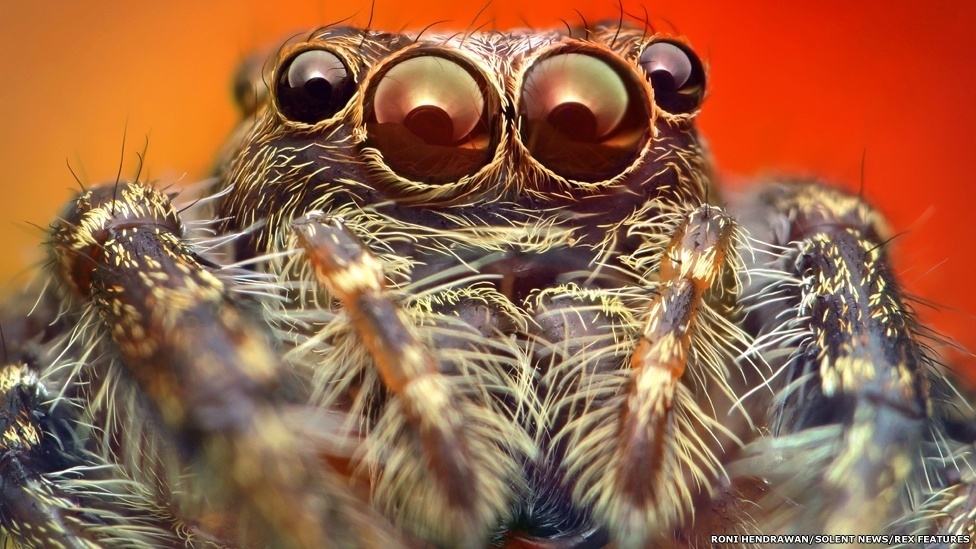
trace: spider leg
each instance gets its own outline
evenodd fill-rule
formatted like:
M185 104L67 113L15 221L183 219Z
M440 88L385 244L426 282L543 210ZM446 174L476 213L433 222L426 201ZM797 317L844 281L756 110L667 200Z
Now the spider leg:
M101 478L109 467L96 465L96 461L73 441L64 405L51 407L50 397L33 368L22 362L13 362L0 367L0 423L4 427L0 437L0 517L0 542L12 541L30 547L61 547L73 549L91 549L101 547L131 547L176 546L180 541L161 517L148 515L131 517L127 511L146 502L125 480Z
M164 437L197 467L195 479L208 485L206 493L247 510L235 527L248 530L248 517L263 527L252 534L287 547L379 546L388 543L382 527L362 529L367 511L304 445L286 413L290 401L280 396L283 367L263 336L233 302L223 282L202 265L183 239L183 226L165 193L135 182L98 187L82 194L70 207L54 230L54 252L60 277L74 293L73 304L89 304L97 313L97 324L114 346L108 353L116 355L165 430ZM184 466L173 477L184 476Z
M645 547L654 539L669 539L680 521L693 514L697 499L710 496L711 486L725 477L720 457L738 446L732 430L719 424L733 399L726 365L737 353L734 348L744 346L744 337L710 307L717 306L729 290L723 281L734 261L734 221L720 209L707 205L684 212L660 258L656 290L635 324L622 319L617 324L631 327L614 331L637 335L635 346L623 349L609 341L601 345L626 360L627 368L598 368L595 356L585 361L589 366L573 370L576 360L557 360L552 376L579 380L552 403L553 415L571 418L560 428L556 443L565 452L566 474L573 487L573 498L579 506L589 509L596 523L605 525L617 547ZM605 314L618 314L637 308L604 306ZM585 290L575 291L577 300L585 298ZM562 289L563 295L573 296L572 289ZM571 346L580 340L566 337ZM571 311L587 309L576 304Z
M319 283L340 303L361 345L366 349L389 399L377 423L370 427L373 437L367 445L365 463L375 472L371 478L374 497L398 520L422 531L418 533L454 547L483 547L491 534L490 529L504 522L520 485L521 474L517 457L531 452L523 435L513 430L509 420L464 387L464 376L455 376L443 370L438 357L420 338L412 320L387 292L383 264L338 219L311 212L291 224Z
M767 383L775 397L768 400L767 428L771 436L750 445L748 457L734 467L738 476L769 479L772 493L763 502L762 529L772 533L884 534L932 529L916 519L904 519L945 481L926 472L926 460L938 460L936 471L949 467L971 467L971 457L946 437L932 398L932 385L943 381L927 351L886 255L886 229L880 215L858 198L815 184L772 185L743 202L739 207L741 221L758 242L750 270L752 283L744 293L748 329L757 336L755 350L777 370Z

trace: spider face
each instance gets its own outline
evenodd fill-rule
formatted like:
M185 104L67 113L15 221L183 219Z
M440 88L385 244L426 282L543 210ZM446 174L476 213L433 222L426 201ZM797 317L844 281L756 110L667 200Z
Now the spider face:
M574 482L566 479L567 425L576 408L594 405L570 395L587 393L567 370L593 368L610 371L603 383L621 385L626 342L639 332L640 310L652 301L652 267L671 235L660 228L677 222L687 204L701 205L708 182L708 166L692 125L704 92L704 72L698 57L679 41L650 37L635 29L606 28L574 37L555 33L432 36L416 41L404 36L335 28L283 50L269 74L270 90L228 164L217 215L228 220L223 231L242 231L260 221L264 225L238 243L237 256L247 258L295 247L295 220L308 211L326 212L342 222L382 264L384 292L406 310L402 329L460 394L482 392L473 402L497 431L484 436L505 439L506 455L494 458L511 469L508 474L463 489L508 495L484 502L484 525L460 516L463 529L490 529L496 536L516 525L531 534L574 536L594 530L586 511L571 503ZM383 324L359 318L361 336L348 341L343 337L316 390L329 408L342 400L358 416L389 415L388 390L374 380L348 387L337 380L367 376L370 360L357 351ZM369 311L334 286L343 270L320 271L327 294L296 297L299 302L338 300L351 317L369 317ZM723 234L710 237L725 247L732 238L730 221L706 212L700 223L726 226ZM276 277L309 280L304 263L275 266ZM430 495L411 503L389 502L390 507L442 508ZM477 388L479 376L491 376L491 391ZM322 319L317 330L336 330L332 317ZM592 365L577 362L592 353Z
M219 157L218 181L191 209L212 236L189 232L168 196L143 182L117 182L83 192L52 227L52 279L59 288L38 291L34 307L11 302L0 319L12 339L1 384L6 421L0 523L13 542L73 546L405 546L557 548L746 545L746 534L851 535L885 533L940 535L945 543L972 543L972 422L920 336L884 253L886 224L864 201L813 182L780 182L731 200L730 212L714 204L713 176L693 124L706 89L703 64L685 43L636 28L604 25L568 31L411 36L333 27L282 48L270 62L245 64L237 89L245 119Z
M629 218L652 194L668 201L702 201L707 183L707 164L692 125L704 92L704 73L698 57L680 43L607 28L591 36L579 29L580 39L554 33L430 36L418 42L406 36L335 29L284 50L267 77L272 85L260 115L246 126L224 183L229 192L217 209L227 219L226 230L241 230L260 220L266 225L246 243L245 256L280 248L290 231L288 221L311 209L347 217L367 203L376 225L408 227L410 237L388 241L402 257L413 257L431 269L443 269L445 258L475 259L489 250L529 256L518 263L553 263L533 260L541 251L565 250L572 271L596 258L584 248L615 256L636 248L635 236L624 234ZM456 253L424 251L431 246L458 248Z

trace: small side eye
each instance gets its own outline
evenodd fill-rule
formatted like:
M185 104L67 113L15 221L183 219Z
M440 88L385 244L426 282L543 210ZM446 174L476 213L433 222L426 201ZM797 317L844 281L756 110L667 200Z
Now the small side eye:
M289 120L313 124L331 117L344 107L355 91L355 83L343 61L333 53L323 50L305 50L296 55L281 66L276 83L276 94L278 110Z
M255 113L261 104L267 100L268 90L262 79L262 68L264 60L263 56L255 54L244 60L235 72L232 82L232 91L235 102L243 118L249 117Z
M705 85L705 75L700 59L692 52L683 46L670 42L658 42L648 45L640 57L640 63L648 77L655 94L655 101L660 108L673 114L683 114L692 112L699 107L704 97Z

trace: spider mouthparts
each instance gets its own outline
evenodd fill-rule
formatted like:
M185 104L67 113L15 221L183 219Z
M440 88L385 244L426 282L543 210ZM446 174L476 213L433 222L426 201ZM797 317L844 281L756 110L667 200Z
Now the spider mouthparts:
M579 248L559 248L543 252L527 252L515 250L499 254L496 259L478 261L474 259L463 258L463 263L474 267L479 275L493 275L492 282L498 291L515 304L523 304L533 293L565 284L574 283L584 287L618 287L625 284L614 269L600 269L606 261L601 261L601 265L595 265L597 261L591 250ZM454 267L458 260L452 258L452 264L437 260L431 261L422 269L414 271L414 280ZM616 258L611 258L609 262L616 266Z
M570 272L581 270L586 263L571 261L578 258L570 256L553 257L553 253L541 255L532 255L514 254L497 261L490 263L481 269L481 274L496 274L502 277L495 282L499 291L513 302L519 303L525 300L533 291L557 285L565 280Z

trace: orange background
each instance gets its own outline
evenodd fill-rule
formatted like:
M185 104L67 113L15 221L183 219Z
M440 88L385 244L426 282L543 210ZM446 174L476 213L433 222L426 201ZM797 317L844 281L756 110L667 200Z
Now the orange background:
M970 349L975 349L976 187L972 168L976 99L976 3L967 1L916 3L895 0L858 2L826 0L813 11L780 2L711 2L648 0L646 8L660 29L678 28L710 63L710 93L701 122L723 172L737 178L772 171L820 175L855 190L860 180L863 154L865 195L888 215L899 235L894 251L901 278L912 293L926 300L915 304L925 321ZM0 234L0 281L24 281L24 266L41 258L36 247L45 234L30 224L46 226L76 187L65 165L66 159L86 183L114 178L121 153L123 129L128 126L124 174L134 174L135 154L149 134L148 168L155 179L192 181L205 175L216 148L235 122L229 95L229 77L244 53L293 33L353 15L352 23L365 24L370 10L367 0L293 2L286 8L266 2L224 0L205 4L183 0L164 3L114 2L3 2L0 8ZM477 21L498 27L561 25L560 19L579 20L574 7L591 20L616 17L616 2L584 0L574 4L494 0ZM396 30L448 19L441 29L467 28L484 3L377 0L373 27ZM968 351L944 350L950 363L976 370L976 362ZM640 3L626 0L624 9L640 14Z

